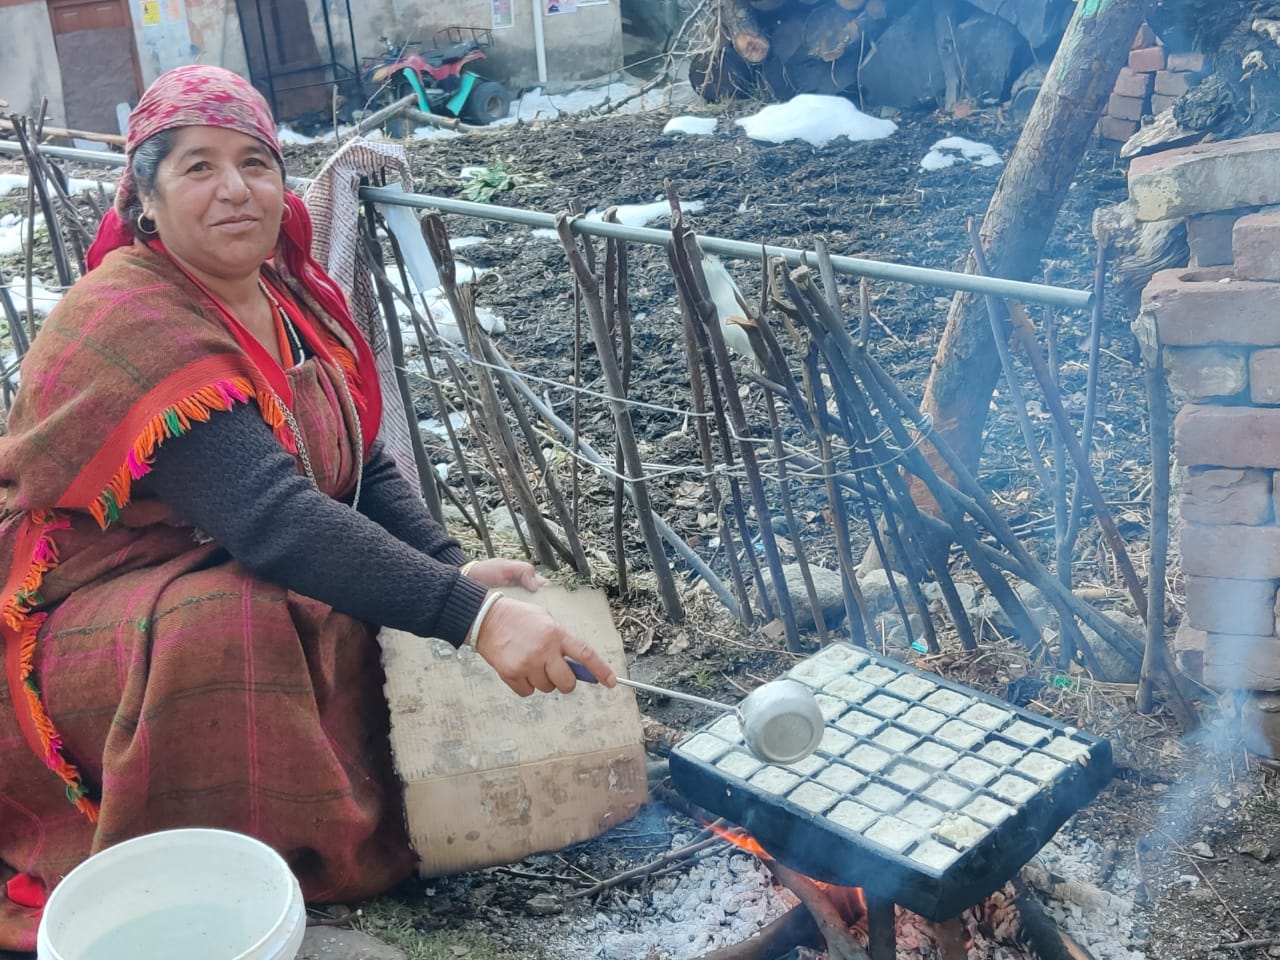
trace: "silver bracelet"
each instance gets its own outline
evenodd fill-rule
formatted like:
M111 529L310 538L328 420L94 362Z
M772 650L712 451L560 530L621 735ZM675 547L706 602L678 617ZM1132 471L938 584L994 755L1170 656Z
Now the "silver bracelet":
M505 596L501 590L491 590L487 594L468 632L463 645L475 650L481 628L486 617L495 603Z

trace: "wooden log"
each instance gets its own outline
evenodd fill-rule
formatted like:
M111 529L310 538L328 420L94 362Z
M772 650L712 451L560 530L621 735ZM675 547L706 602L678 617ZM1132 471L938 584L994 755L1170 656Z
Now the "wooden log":
M787 76L796 91L809 93L835 95L851 89L856 85L860 58L860 49L855 46L833 61L827 61L812 57L805 57L786 65Z
M780 19L770 32L770 57L775 58L782 63L792 62L799 55L804 56L805 24L808 14L808 10L790 11Z
M798 946L821 947L824 941L811 913L804 905L797 905L787 913L775 920L746 940L704 954L702 960L774 960L787 954Z
M125 144L125 137L120 135L78 130L46 125L42 129L43 139L60 138L70 139L75 138L104 143L123 148Z
M752 95L755 85L751 69L731 46L722 46L719 50L701 51L690 56L689 77L692 89L707 102L717 102L723 99Z
M850 43L858 39L859 27L855 15L831 1L815 8L806 20L804 30L804 45L810 56L829 63L841 57Z
M748 64L759 64L767 57L770 47L770 42L761 28L754 12L745 0L721 0L720 7L722 31L743 61Z
M992 274L1013 279L1027 279L1037 271L1045 245L1078 166L1144 14L1145 4L1137 0L1102 0L1096 3L1078 5L1046 76L1046 80L991 199L981 229ZM971 471L979 461L990 402L1000 368L981 296L960 292L953 298L921 406ZM936 513L937 507L923 482L912 478L913 499L927 512ZM945 476L952 475L932 446L925 444L924 451L931 464ZM975 258L970 254L965 270L975 272Z
M418 101L416 93L410 94L375 112L360 120L355 129L355 134L358 136L370 131L381 125L385 121L400 114L405 109L416 105Z

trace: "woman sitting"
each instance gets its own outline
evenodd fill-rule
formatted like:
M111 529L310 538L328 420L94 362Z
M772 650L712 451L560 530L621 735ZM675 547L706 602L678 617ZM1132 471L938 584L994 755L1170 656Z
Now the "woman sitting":
M256 836L286 855L310 900L362 898L387 889L413 868L390 751L377 630L381 624L474 647L518 695L574 688L569 655L612 686L613 672L586 643L563 630L541 608L505 597L492 587L543 582L528 563L494 559L470 563L376 443L381 403L371 352L352 324L342 293L310 256L311 227L304 205L286 190L276 127L264 99L241 77L220 68L193 66L166 72L151 86L130 118L125 175L89 256L90 271L49 316L22 366L22 382L0 448L0 562L9 572L1 598L7 683L0 683L0 936L0 949L32 950L41 906L50 888L92 852L138 834L185 826L220 827Z

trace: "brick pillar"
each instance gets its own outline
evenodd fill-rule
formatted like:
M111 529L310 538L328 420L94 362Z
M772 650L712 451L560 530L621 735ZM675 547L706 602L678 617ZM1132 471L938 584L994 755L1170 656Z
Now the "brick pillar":
M1280 135L1263 136L1169 151L1134 160L1130 168L1130 193L1142 220L1187 217L1196 266L1157 273L1144 291L1140 326L1145 337L1158 336L1172 387L1185 402L1175 417L1175 457L1188 476L1182 492L1180 542L1186 589L1186 615L1174 643L1175 660L1182 668L1201 672L1203 682L1216 689L1242 692L1241 733L1251 751L1280 757L1280 510L1280 239L1280 210L1266 206L1280 195Z

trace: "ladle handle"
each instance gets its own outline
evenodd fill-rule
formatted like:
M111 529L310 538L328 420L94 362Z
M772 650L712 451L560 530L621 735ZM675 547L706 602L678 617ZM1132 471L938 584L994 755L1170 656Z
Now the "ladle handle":
M737 713L737 707L691 694L624 678L618 677L617 682L640 690L713 708L724 712ZM589 683L597 683L598 681L585 666L571 658L565 658L576 678Z

